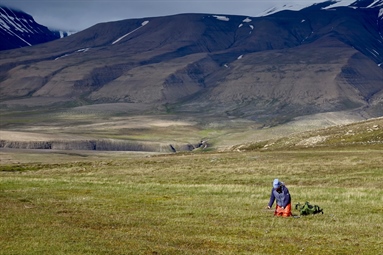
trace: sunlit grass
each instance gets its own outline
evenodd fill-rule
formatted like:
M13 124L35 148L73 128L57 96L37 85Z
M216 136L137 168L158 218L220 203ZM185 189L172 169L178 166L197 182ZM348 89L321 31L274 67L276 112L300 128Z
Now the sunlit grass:
M382 244L383 212L383 152L374 150L324 151L289 151L234 153L208 153L149 156L107 155L60 155L67 157L63 163L54 152L45 155L29 153L23 162L17 153L19 164L2 164L0 174L0 254L297 254L304 252L311 254L379 254ZM293 203L309 201L324 208L324 215L285 219L272 217L272 211L264 209L268 202L272 179L277 177L286 182L292 195ZM12 154L2 154L2 158L13 158Z

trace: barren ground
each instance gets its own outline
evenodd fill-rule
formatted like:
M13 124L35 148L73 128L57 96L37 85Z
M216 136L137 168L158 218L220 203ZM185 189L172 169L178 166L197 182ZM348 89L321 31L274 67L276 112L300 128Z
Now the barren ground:
M137 111L145 110L145 105L138 105L122 103L115 104L102 104L76 107L65 110L38 112L31 111L28 115L21 112L13 114L3 114L0 132L0 140L29 142L38 141L49 141L54 140L67 141L111 138L136 142L195 143L201 140L208 140L216 149L224 149L242 143L266 140L280 137L295 133L336 125L347 124L358 121L365 120L363 116L349 112L333 112L304 116L282 125L271 127L266 127L259 123L245 119L237 118L225 118L213 116L199 116L195 114L184 115L158 114L151 112L139 115Z

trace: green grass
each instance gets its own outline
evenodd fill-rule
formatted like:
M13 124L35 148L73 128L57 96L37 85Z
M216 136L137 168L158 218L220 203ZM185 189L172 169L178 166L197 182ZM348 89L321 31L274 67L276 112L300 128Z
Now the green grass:
M383 243L383 183L383 154L382 150L356 149L343 150L319 149L287 151L228 153L208 153L147 156L132 156L123 153L99 155L89 153L85 156L39 153L15 154L3 151L0 172L0 254L304 254L379 254ZM269 198L272 180L277 177L286 183L292 195L293 203L309 201L324 208L324 214L297 218L275 218L271 211L265 209ZM13 164L12 158L19 162Z
M370 149L383 150L383 118L378 118L365 121L352 123L347 125L339 125L326 128L313 130L304 132L299 132L284 136L278 139L269 139L243 144L239 144L233 147L232 150L250 151L259 150L299 150L303 148L307 149L314 148L317 150L321 147L324 151L326 148L336 150L346 150L352 147L354 149Z

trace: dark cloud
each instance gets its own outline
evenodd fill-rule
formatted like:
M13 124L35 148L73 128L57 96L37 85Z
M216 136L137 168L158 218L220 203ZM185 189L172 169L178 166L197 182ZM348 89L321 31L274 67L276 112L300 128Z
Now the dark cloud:
M230 14L255 16L274 5L279 5L284 2L292 3L321 2L312 0L267 0L263 1L257 0L178 0L0 0L0 5L4 5L17 8L33 16L38 23L52 28L78 31L89 27L97 23L111 21L134 18L161 16L183 13L199 13L222 14Z

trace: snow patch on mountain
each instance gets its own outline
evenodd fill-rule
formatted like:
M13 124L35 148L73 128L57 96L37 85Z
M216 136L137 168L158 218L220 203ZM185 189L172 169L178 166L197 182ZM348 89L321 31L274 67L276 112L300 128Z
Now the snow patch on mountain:
M12 33L10 31L16 32L27 33L39 33L40 31L36 29L36 24L32 17L27 14L23 14L26 16L24 17L18 17L11 9L7 9L2 7L0 7L0 26L6 31L10 33Z
M17 38L28 46L29 46L33 45L30 43L17 33L25 34L24 33L32 34L37 32L33 30L33 26L30 24L34 24L34 20L31 17L27 19L25 18L21 18L19 19L12 10L0 7L0 30L1 30L7 33L12 37L16 37Z
M317 5L322 4L327 4L327 6L322 8L323 9L329 9L339 7L345 7L356 8L356 7L352 5L355 5L360 1L356 0L331 0L325 1L311 0L310 0L303 1L297 1L289 3L284 2L280 3L275 3L274 5L267 9L257 15L256 16L256 17L267 16L278 12L287 10L294 11L298 11L308 7ZM374 2L370 4L367 8L371 8L376 7L383 6L383 1L381 0L375 0Z
M83 49L79 49L71 53L67 53L56 58L53 60L58 60L63 58L68 57L76 53L84 53L90 50L90 48L81 48Z
M345 6L349 6L355 2L357 1L354 0L337 0L339 1L334 1L335 3L330 5L330 6L322 8L324 9L328 9L338 7Z
M127 36L133 33L149 23L149 21L146 21L142 22L141 26L137 28L122 36L113 42L111 43L114 44L115 44L120 41Z
M219 20L224 21L229 21L230 19L226 16L214 15L212 16Z
M59 34L61 39L62 38L63 38L71 35L76 33L78 32L72 31L57 31Z
M16 10L0 5L0 41L2 42L0 45L0 50L5 50L34 45L47 42L61 38L69 35L69 32L63 32L55 31L51 30L44 26L39 24L34 20L32 16L22 11Z
M383 1L381 0L376 0L368 6L367 7L367 8L376 7L383 6Z
M306 1L305 3L300 2L296 3L283 3L279 2L271 7L256 15L257 17L266 16L285 10L298 11L311 5L315 4L318 1L312 1L314 0L310 1Z
M77 52L86 52L91 48L85 48L77 50Z
M241 22L248 23L249 23L253 20L248 17L246 18ZM254 26L250 24L247 24L247 26L249 26L253 31L254 27ZM245 24L241 23L238 27L239 28L243 27Z

